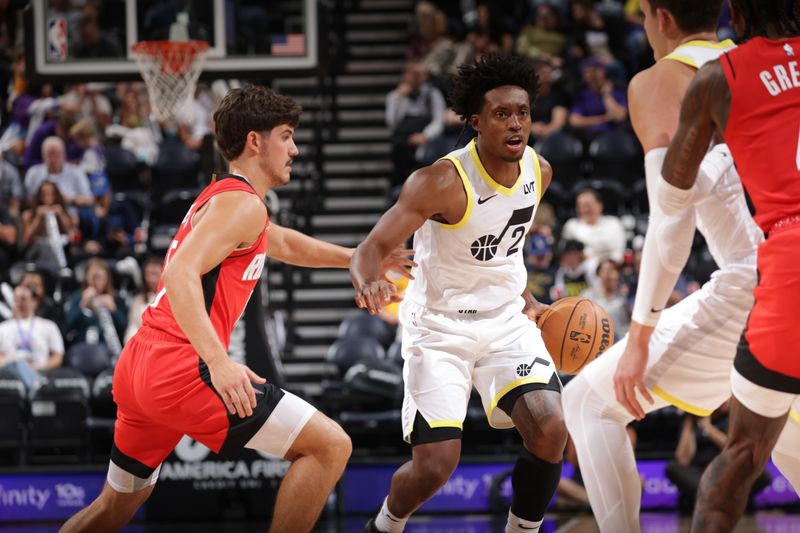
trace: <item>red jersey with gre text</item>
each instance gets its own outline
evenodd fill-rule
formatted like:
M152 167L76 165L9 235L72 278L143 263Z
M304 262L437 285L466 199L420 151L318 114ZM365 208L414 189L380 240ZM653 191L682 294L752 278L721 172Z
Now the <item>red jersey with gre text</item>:
M257 240L249 248L234 251L213 269L201 277L206 310L217 334L223 345L228 348L233 327L242 314L253 291L260 278L266 257L267 243L266 231L269 225L268 216L264 229ZM231 174L220 174L215 181L203 190L189 209L169 247L164 262L164 269L192 228L192 218L214 195L232 191L242 191L256 194L255 190L244 178ZM169 295L160 280L157 295L142 316L142 325L164 332L181 339L188 339L175 320L170 306Z
M756 208L755 220L766 234L776 222L789 216L800 214L800 37L777 40L756 37L719 57L731 92L730 112L724 135L732 154L742 181Z

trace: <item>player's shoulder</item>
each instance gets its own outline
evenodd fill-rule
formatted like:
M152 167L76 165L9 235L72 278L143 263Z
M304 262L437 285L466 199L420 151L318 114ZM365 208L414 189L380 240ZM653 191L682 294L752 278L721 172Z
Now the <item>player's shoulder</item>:
M695 72L694 68L682 63L675 61L663 60L657 62L652 66L637 73L631 80L629 84L629 99L640 96L644 97L648 97L654 92L669 90L674 86L674 80L676 76L692 76Z
M461 187L461 178L455 163L451 159L443 158L430 165L421 168L411 174L407 180L404 186L409 185L417 187L421 187L432 192L446 190L455 187Z

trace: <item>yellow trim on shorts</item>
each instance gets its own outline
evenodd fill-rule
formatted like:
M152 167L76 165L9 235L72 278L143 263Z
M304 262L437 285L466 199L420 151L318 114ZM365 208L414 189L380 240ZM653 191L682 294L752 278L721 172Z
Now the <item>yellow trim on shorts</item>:
M443 229L458 229L464 226L468 221L473 210L475 201L473 188L461 163L457 157L450 155L441 158L451 161L455 167L464 187L467 198L467 204L465 212L461 219L454 224L439 223Z
M800 424L800 413L796 412L798 411L791 410L789 415L791 419L795 421L796 423Z
M522 165L522 160L519 161L520 172L516 181L512 187L506 187L496 182L488 173L482 163L478 154L476 144L476 139L473 139L468 146L469 152L478 171L481 177L490 188L505 196L511 196L519 187L522 181L523 172Z
M537 377L527 377L525 378L519 379L503 387L494 397L486 414L488 418L495 409L502 398L504 396L512 390L520 386L533 383L546 384L550 381Z
M456 420L437 420L428 422L429 427L434 428L432 429L439 428L443 428L448 427L453 428L457 428L463 431L463 422Z
M433 429L437 428L450 427L459 429L463 432L463 422L455 420L440 420L429 422L426 419L426 423ZM410 439L411 434L413 433L414 425L413 420L407 432L404 434Z
M536 152L532 147L528 146L527 148L532 154L534 165L534 175L536 191L537 198L536 203L539 204L543 194L542 187L541 169L540 162L538 156Z
M659 387L654 387L650 390L661 398L674 406L679 408L688 413L701 417L705 417L711 415L713 411L694 406L684 402L668 393Z

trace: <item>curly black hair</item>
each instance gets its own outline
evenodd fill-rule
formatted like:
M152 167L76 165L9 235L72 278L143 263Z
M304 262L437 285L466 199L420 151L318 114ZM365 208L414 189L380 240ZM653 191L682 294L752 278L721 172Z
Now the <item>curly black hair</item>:
M266 132L281 124L288 124L296 128L303 108L288 96L281 95L268 88L257 85L249 85L244 87L231 90L223 99L213 116L219 149L225 159L230 162L240 156L244 149L247 135L249 131Z
M800 31L800 10L795 0L731 0L732 7L742 14L745 24L744 34L739 36L740 40L744 41L757 36L767 37L771 26L781 36L796 36Z
M539 80L533 61L524 57L499 54L490 54L482 57L479 61L461 65L454 80L454 87L449 96L452 103L453 110L464 119L468 120L471 115L479 113L483 104L485 94L495 88L508 85L520 87L528 93L532 105L537 97L539 90Z

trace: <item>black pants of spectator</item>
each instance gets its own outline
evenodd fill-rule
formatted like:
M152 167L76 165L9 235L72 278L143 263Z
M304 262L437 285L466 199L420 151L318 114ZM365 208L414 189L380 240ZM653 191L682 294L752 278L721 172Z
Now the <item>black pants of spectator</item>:
M415 156L418 147L409 144L408 141L409 136L415 133L420 133L430 121L430 116L410 116L403 119L396 127L392 133L391 141L392 143L392 157L393 169L391 178L392 182L392 187L402 184L411 172L417 169L420 165Z
M667 465L665 473L668 479L678 488L680 496L679 503L680 510L690 512L693 510L701 478L706 467L694 465L681 465L672 459ZM771 481L771 477L768 472L763 471L754 483L748 501L748 508L752 507L752 500L754 496L769 485Z

